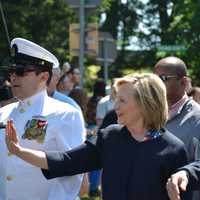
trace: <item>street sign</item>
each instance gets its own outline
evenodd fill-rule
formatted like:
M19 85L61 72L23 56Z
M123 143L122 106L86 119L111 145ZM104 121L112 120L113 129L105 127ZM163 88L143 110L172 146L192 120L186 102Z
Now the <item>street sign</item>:
M87 18L91 16L91 14L93 14L98 6L100 5L102 0L82 0L83 1L84 1L83 7L85 10L85 17ZM81 15L80 14L80 11L79 11L81 3L80 5L80 2L81 0L65 0L66 3L69 4L70 7L73 8L77 16Z
M157 50L160 51L172 52L181 51L186 51L187 50L185 46L183 45L159 45L161 46L157 46Z
M103 63L104 69L104 80L106 84L108 80L108 66L115 61L116 57L117 57L117 53L116 42L113 38L111 34L107 32L100 32L99 35L99 54L97 60Z
M85 29L85 48L84 53L86 53L90 55L91 56L97 56L98 54L99 47L98 42L98 28L97 24L93 23L89 23ZM80 52L80 29L79 24L70 24L70 31L69 38L70 44L69 42L70 51L70 55L73 56L78 56Z
M107 32L100 32L99 35L99 54L97 60L100 61L104 61L106 59L109 64L113 63L115 60L117 56L117 53L116 42L113 38L111 34Z

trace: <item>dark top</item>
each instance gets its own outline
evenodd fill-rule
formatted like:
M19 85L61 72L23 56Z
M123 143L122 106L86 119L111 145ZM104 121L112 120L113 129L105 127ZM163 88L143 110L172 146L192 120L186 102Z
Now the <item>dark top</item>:
M183 169L187 171L188 173L189 178L188 189L197 190L195 189L200 189L200 160L196 161L185 166L179 169L181 170Z
M91 141L86 141L85 144L73 150L64 153L52 152L46 152L49 170L42 170L45 177L49 179L52 178L72 175L98 169L103 169L102 176L102 182L103 200L167 200L168 198L165 186L168 178L177 168L187 163L187 158L184 144L177 138L164 129L161 137L143 142L139 142L134 139L126 127L119 125L112 125L104 129L99 131L96 138Z

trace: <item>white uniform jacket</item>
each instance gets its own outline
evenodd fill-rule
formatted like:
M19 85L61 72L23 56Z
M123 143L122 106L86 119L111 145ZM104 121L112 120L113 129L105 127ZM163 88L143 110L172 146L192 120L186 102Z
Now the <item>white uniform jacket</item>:
M46 151L65 151L80 145L85 139L85 131L83 118L79 111L68 104L56 100L48 96L46 90L45 90L25 100L10 104L0 109L0 121L5 123L9 119L13 119L21 145L25 147ZM57 178L50 180L46 180L42 174L40 169L31 165L17 157L9 153L5 144L5 130L1 129L0 132L0 200L74 200L78 194L83 176L80 175L68 177Z

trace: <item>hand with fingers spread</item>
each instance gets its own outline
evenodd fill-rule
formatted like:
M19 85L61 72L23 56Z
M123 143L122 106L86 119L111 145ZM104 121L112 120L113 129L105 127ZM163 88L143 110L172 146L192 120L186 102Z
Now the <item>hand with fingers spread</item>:
M8 120L6 127L6 141L7 147L10 153L17 154L19 151L20 147L16 132L16 129L15 128L12 120Z
M188 185L188 181L187 172L184 170L182 170L178 172L174 174L173 173L169 179L168 179L166 187L167 189L170 200L181 200L180 193L182 191L186 191L187 185Z
M24 160L34 165L44 169L48 169L48 165L46 157L46 155L43 151L39 151L26 148L22 148L24 147L20 146L19 141L17 137L16 129L15 128L12 120L8 120L6 127L6 141L7 147L10 153L14 154Z

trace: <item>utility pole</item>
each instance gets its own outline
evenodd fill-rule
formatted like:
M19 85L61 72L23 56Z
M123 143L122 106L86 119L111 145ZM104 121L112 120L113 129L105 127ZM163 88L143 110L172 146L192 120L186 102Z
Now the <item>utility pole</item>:
M101 3L101 0L65 0L66 4L67 2L71 8L75 9L76 13L78 13L79 18L79 27L80 31L79 42L79 67L82 79L81 77L81 80L80 87L83 87L84 73L84 55L86 50L85 47L85 28L86 24L85 20L87 15L90 11L95 10L97 6ZM77 11L78 8L78 12Z
M80 43L79 60L79 66L81 75L83 76L84 72L84 59L85 43L85 11L84 7L85 3L85 0L80 0L79 14L80 28ZM81 78L80 88L81 87L82 89L83 85L83 78Z
M3 10L3 7L1 1L0 2L0 8L1 16L3 23L6 35L9 49L10 49L10 39L7 25L5 17Z
M103 63L104 71L104 80L106 84L108 83L108 79L109 75L108 74L108 69L109 65L113 63L115 60L117 56L117 53L116 42L113 38L110 33L106 32L100 32L99 43L99 49L100 47L99 54L97 59L102 65Z

